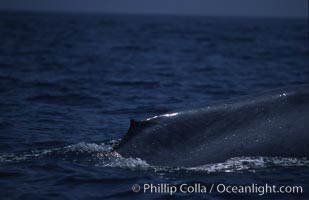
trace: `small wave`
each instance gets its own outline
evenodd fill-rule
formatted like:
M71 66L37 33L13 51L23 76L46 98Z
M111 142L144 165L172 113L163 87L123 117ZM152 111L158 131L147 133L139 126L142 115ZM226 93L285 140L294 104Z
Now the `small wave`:
M112 151L113 147L120 141L113 140L108 142L100 144L80 142L80 143L69 145L63 147L39 150L34 150L29 152L11 153L4 153L0 154L0 163L11 163L28 162L45 159L59 159L84 164L89 164L98 167L115 167L133 170L140 170L144 171L147 170L157 172L182 172L184 171L189 173L194 172L212 173L229 172L244 172L242 171L254 172L260 169L264 169L280 167L309 167L309 160L306 158L293 158L271 157L238 157L232 158L224 162L204 165L195 167L174 167L152 166L145 161L139 158L125 158L116 152Z
M156 81L142 81L138 80L134 81L121 81L115 80L111 80L106 83L113 86L130 87L134 87L151 88L155 88L160 87L160 82Z
M210 173L213 172L228 172L249 171L254 172L259 169L273 168L280 167L309 167L309 160L306 158L295 158L273 157L264 157L260 156L262 157L237 157L229 159L226 161L222 163L209 164L196 167L187 168L192 171L205 171Z
M62 147L54 148L39 150L34 150L27 152L8 153L4 153L0 154L0 162L5 163L10 163L26 161L31 161L39 159L49 158L56 157L60 159L70 160L72 157L71 161L79 157L81 158L90 156L94 153L101 152L107 152L111 151L112 145L110 144L100 144L102 145L91 143L87 143L81 142L83 143L79 143Z
M53 95L45 94L43 95L38 95L27 99L27 100L40 103L52 104L61 105L80 106L100 105L101 105L101 100L98 98L84 94L82 95L78 94L62 95Z
M111 50L114 51L128 51L143 52L149 52L156 49L156 47L155 46L147 47L139 45L123 45L125 46L120 46L112 47Z

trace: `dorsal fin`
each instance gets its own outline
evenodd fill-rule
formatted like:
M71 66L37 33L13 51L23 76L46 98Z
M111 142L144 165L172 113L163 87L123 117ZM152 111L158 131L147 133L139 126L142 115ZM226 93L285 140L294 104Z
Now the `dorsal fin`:
M138 127L142 127L140 126L147 124L147 121L137 121L133 119L130 120L130 125L129 130L130 132L130 129L134 129Z
M130 121L130 125L127 135L132 135L132 134L134 135L135 130L145 127L146 127L151 123L148 121L139 121L132 119Z
M130 125L129 129L127 133L121 141L116 147L115 145L115 149L119 148L120 146L129 140L137 134L144 128L150 125L151 124L153 124L149 121L137 121L133 119L130 120Z
M129 130L132 129L136 126L137 126L137 121L133 119L130 119L130 125Z

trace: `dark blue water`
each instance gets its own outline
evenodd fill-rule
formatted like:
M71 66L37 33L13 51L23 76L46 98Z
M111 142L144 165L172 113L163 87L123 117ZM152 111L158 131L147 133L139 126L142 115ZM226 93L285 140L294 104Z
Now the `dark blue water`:
M170 169L151 166L139 159L126 159L107 154L112 147L127 131L130 118L143 119L177 109L206 104L211 101L251 94L274 88L309 83L307 23L306 19L234 18L148 16L85 15L69 14L9 13L1 12L0 17L0 199L178 199L267 198L304 199L308 197L309 185L309 165L307 159L259 158L243 160L238 159L195 169L186 169L182 168ZM132 192L131 188L134 183L165 183L173 185L200 183L207 185L223 183L233 185L251 184L302 185L305 194L240 195L220 193L187 195L178 193L171 196L167 194L145 194Z

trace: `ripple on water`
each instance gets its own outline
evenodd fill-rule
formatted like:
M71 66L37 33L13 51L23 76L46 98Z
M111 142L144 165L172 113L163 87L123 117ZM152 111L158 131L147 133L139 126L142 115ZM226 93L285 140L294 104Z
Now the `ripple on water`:
M64 160L87 165L91 165L97 167L110 167L123 168L133 170L145 170L157 172L175 172L180 171L213 173L226 172L244 172L242 171L254 172L260 169L283 167L309 167L309 160L306 158L294 158L272 157L237 157L226 160L225 162L209 164L193 167L174 167L152 166L145 161L139 158L125 158L116 152L112 151L114 145L120 142L113 140L108 142L100 144L83 142L62 147L46 149L35 150L23 152L5 153L0 154L0 163L12 163L29 162L42 159L57 159Z

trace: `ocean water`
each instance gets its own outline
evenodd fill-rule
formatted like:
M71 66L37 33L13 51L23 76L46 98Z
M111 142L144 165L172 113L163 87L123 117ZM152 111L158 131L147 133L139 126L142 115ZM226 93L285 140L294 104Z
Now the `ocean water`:
M165 168L158 166L151 166L141 159L131 158L126 159L113 154L111 150L128 130L130 119L143 119L171 111L205 104L214 101L252 94L275 88L309 83L308 48L308 27L306 19L271 18L238 18L167 16L71 14L56 14L16 12L0 12L0 199L220 199L227 198L236 199L243 198L258 199L262 198L305 199L309 197L309 163L307 159L285 158L232 158L225 162L191 168ZM213 184L240 185L256 184L299 185L303 187L303 194L221 194L217 192L204 194L147 194L133 192L131 188L135 184L143 185L145 183L178 185L199 183L208 186Z

